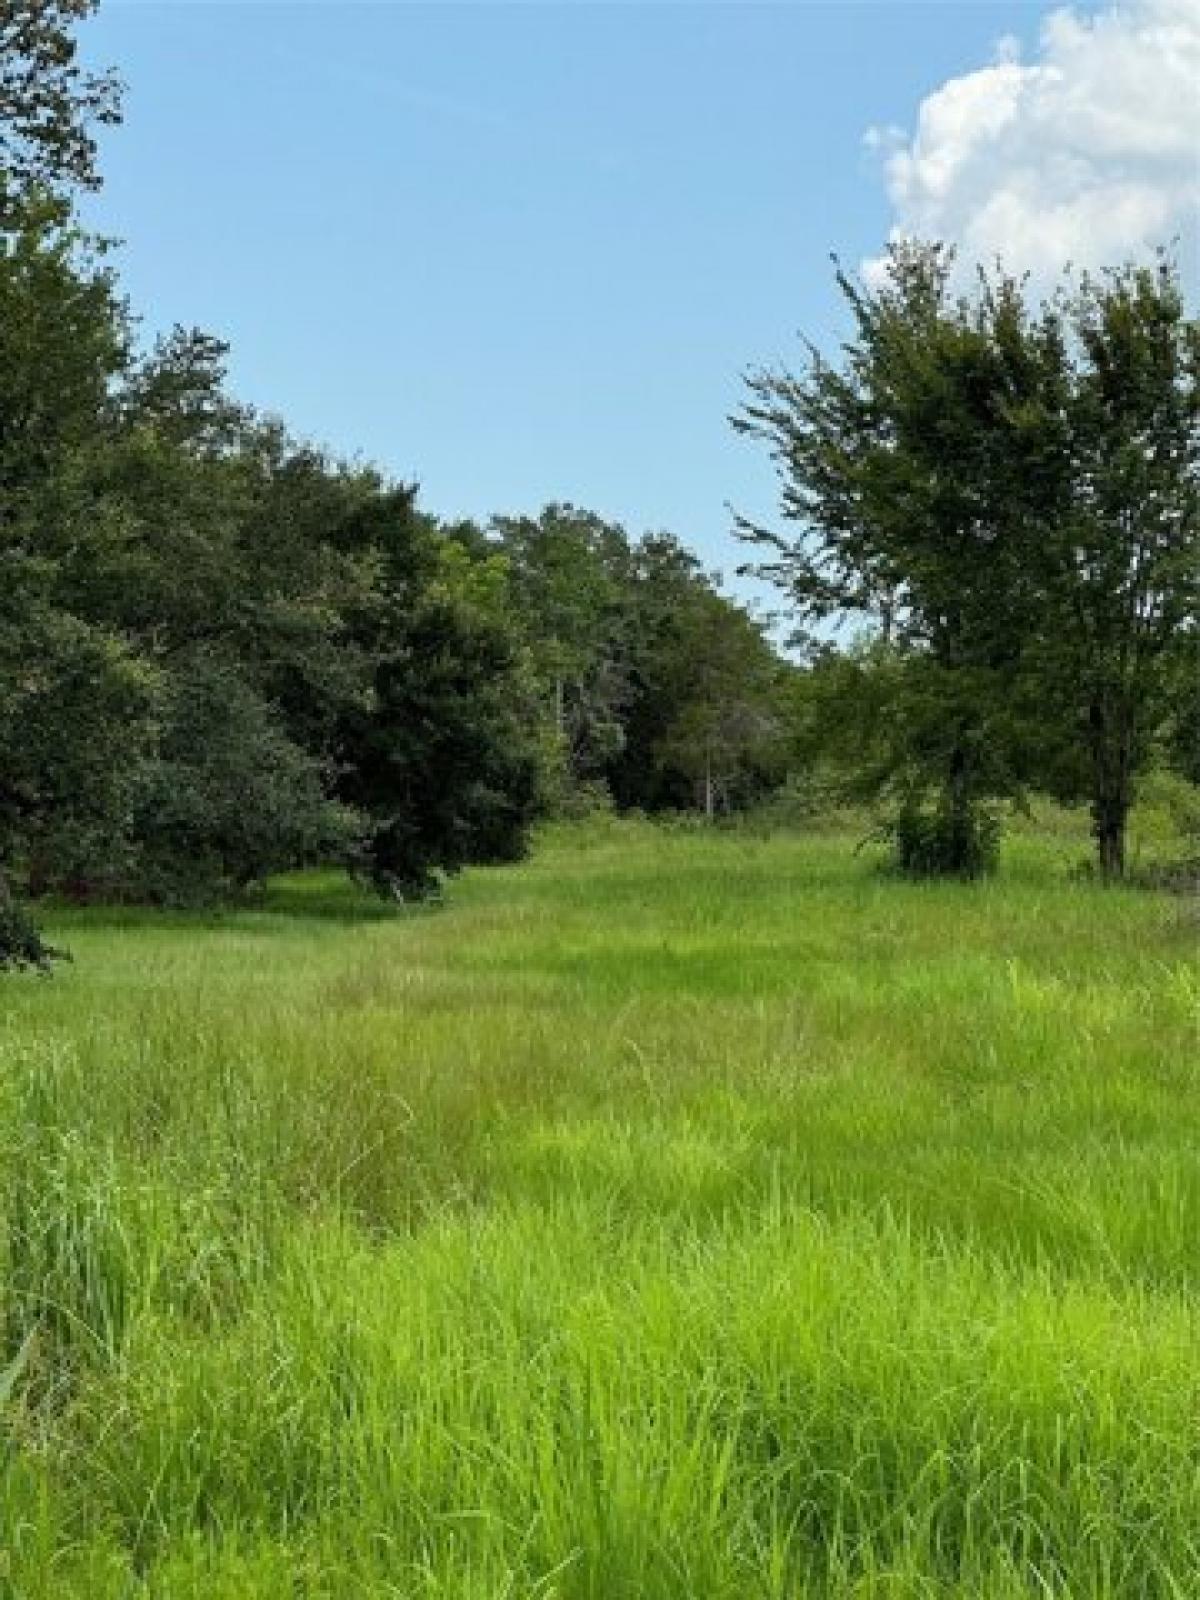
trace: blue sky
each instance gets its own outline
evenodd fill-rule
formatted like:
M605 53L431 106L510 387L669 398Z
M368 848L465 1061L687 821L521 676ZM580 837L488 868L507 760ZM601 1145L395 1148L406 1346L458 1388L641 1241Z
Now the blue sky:
M533 510L549 499L569 499L641 529L669 527L728 573L738 560L725 503L763 514L773 501L770 469L726 424L745 366L790 355L799 329L825 343L840 327L828 252L855 264L879 252L889 228L921 205L945 204L946 138L958 155L995 146L965 95L938 89L980 79L1007 95L1006 64L1043 59L1045 7L1016 3L670 4L151 4L106 0L85 34L90 58L116 63L128 86L126 126L104 139L105 190L88 215L124 240L122 278L149 332L181 320L230 339L235 390L306 435L420 481L425 506L447 516Z

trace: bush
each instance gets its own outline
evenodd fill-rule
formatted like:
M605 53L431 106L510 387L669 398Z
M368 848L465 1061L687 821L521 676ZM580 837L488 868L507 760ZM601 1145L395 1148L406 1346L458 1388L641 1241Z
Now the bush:
M65 952L46 944L27 914L12 899L0 898L0 971L30 969L48 973L54 961L66 959Z
M1160 768L1147 774L1139 786L1137 803L1134 813L1134 824L1137 832L1155 842L1161 842L1182 850L1190 856L1200 857L1200 786L1177 773Z
M198 657L178 674L165 693L162 737L156 757L141 766L132 827L136 857L120 889L122 898L172 905L201 905L227 899L265 881L272 873L346 854L361 825L356 817L327 798L320 764L287 737L271 707L227 664Z
M614 808L612 796L607 784L603 779L573 777L561 761L547 759L542 766L540 791L542 815L547 819L561 821L584 821L594 816L613 813Z
M881 827L878 834L892 845L894 867L904 875L921 878L946 876L973 879L992 873L997 865L1001 828L996 814L982 808L971 807L952 810L944 807L931 811L914 804L904 807Z
M863 820L864 813L853 797L847 795L847 786L830 768L811 766L803 771L790 774L785 782L751 808L745 815L745 824L748 830L766 837L778 832L801 832L822 829L852 827Z

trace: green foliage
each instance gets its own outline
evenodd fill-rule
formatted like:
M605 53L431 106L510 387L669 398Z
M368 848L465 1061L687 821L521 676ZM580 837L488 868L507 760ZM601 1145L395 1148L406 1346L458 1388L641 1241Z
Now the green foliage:
M945 876L974 879L994 872L999 857L1000 823L992 812L974 807L954 809L943 806L932 809L911 801L883 824L878 835L892 844L896 868L904 875L917 878Z
M1147 774L1139 789L1138 832L1131 858L1131 875L1136 882L1194 893L1200 888L1200 785L1169 768L1158 768Z
M0 705L0 858L21 865L36 892L59 888L86 895L88 887L119 867L128 848L138 768L153 743L159 684L156 675L121 642L75 618L30 606L13 626L0 629L0 679L6 686Z
M656 598L652 541L635 554L622 530L572 506L550 506L537 518L498 519L487 535L467 523L444 528L416 508L414 490L302 444L228 394L225 343L198 329L178 327L141 353L102 248L73 222L71 191L97 182L93 129L118 117L116 83L79 66L73 28L93 10L90 0L0 0L0 614L0 866L34 893L185 904L231 898L280 869L339 859L389 893L419 899L467 863L519 858L533 821L549 805L579 811L619 774L629 799L664 804L703 789L732 805L764 782L771 652L757 629L675 548L673 573ZM684 593L688 602L664 631L646 621ZM641 744L625 759L636 699Z
M1014 772L988 735L1000 724L998 712L989 724L982 719L972 693L975 675L943 669L927 652L874 639L841 650L825 649L794 680L790 722L792 762L808 777L808 787L817 803L871 808L883 818L875 835L893 845L893 864L909 875L978 877L994 867L1001 826L988 794L1020 795ZM931 785L930 772L941 780Z
M498 518L492 528L510 562L513 609L528 644L553 766L548 787L556 815L570 815L587 806L596 783L606 784L618 806L656 811L692 807L711 812L740 809L782 778L780 707L786 671L757 620L721 593L717 582L675 538L659 533L631 542L624 529L571 506L550 506L536 519Z
M128 872L113 886L122 897L176 905L212 902L241 892L285 868L347 856L359 830L358 820L328 799L320 764L289 740L270 709L231 666L203 655L175 668L164 700L155 754L138 769L132 816L133 853Z
M444 536L415 511L412 492L302 446L227 396L223 344L195 330L177 330L141 359L129 355L125 321L110 280L88 257L85 241L35 210L21 231L0 238L0 354L0 557L7 579L0 602L0 859L34 891L188 904L233 896L278 870L326 858L368 864L380 886L421 895L467 861L517 856L540 801L540 765L521 643L508 608L506 574L491 555Z
M97 0L0 0L0 230L9 226L13 213L31 193L97 187L95 127L117 123L120 113L120 86L114 74L90 72L79 64L74 32L79 22L95 13Z
M412 513L411 498L397 498L377 528L381 575L374 599L357 624L372 667L370 700L345 714L338 731L339 793L369 820L364 866L381 891L414 900L437 892L444 876L470 863L516 859L524 853L531 824L539 810L541 761L531 683L505 608L503 569L473 559L458 542L444 544Z
M640 735L645 742L647 723L654 731L649 747L654 760L647 774L627 764L617 780L618 790L635 801L653 802L655 781L669 793L682 778L686 800L709 815L743 809L784 778L781 716L787 673L766 636L764 627L749 613L730 602L698 569L691 570L675 595L653 592L674 552L665 540L654 551L638 550L643 624L654 619L639 639L634 671L642 690Z
M622 527L568 504L551 504L536 517L496 516L490 525L487 542L503 551L508 579L509 612L527 653L542 754L542 800L551 815L566 816L586 812L624 746L631 689L628 662L627 622L630 544Z
M521 622L547 718L558 739L568 780L595 778L623 745L622 714L630 691L625 655L625 616L630 546L623 529L575 506L551 504L536 517L498 517L491 530L508 557L513 611Z
M26 912L12 900L6 886L0 884L0 971L31 969L44 973L50 972L53 962L65 959L65 953L46 942Z
M28 519L38 515L72 449L94 437L107 401L108 388L125 362L128 330L111 273L103 266L103 250L70 221L59 206L40 200L31 202L0 231L0 418L0 487L6 512L2 551L6 562L19 556Z
M983 274L973 297L956 297L951 288L952 257L944 249L908 243L893 248L886 283L868 290L838 274L855 326L837 366L810 349L804 370L757 372L735 426L769 446L780 469L782 514L799 532L783 534L742 522L742 533L768 553L758 569L785 589L808 630L847 614L870 620L884 641L929 664L905 681L916 691L902 720L907 761L957 805L964 787L976 798L1013 795L1029 780L1090 802L1101 871L1114 878L1124 870L1124 837L1137 779L1169 725L1180 731L1184 660L1193 659L1200 523L1195 441L1200 411L1200 325L1186 313L1178 272L1169 261L1072 282L1040 308L1028 305L1022 283Z

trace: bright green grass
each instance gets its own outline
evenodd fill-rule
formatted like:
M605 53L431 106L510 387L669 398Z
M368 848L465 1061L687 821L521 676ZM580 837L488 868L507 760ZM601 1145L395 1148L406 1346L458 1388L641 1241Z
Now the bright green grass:
M4 1230L0 1595L38 1600L403 1596L581 1600L799 1600L802 1596L1163 1597L1200 1596L1200 1057L1196 1047L1195 922L1178 900L1071 883L1063 845L1019 838L995 883L918 888L884 879L842 839L750 839L612 825L550 837L528 865L467 876L441 911L394 916L327 879L284 884L263 909L215 918L83 913L55 919L77 962L54 980L0 984L0 1217Z

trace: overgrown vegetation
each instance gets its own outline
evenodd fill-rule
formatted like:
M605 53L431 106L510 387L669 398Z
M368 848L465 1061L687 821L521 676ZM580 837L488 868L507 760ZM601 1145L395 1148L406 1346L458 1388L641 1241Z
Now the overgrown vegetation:
M0 1332L0 1600L471 1600L952 1600L1187 1600L1200 1591L1200 1187L1195 908L1155 888L1193 885L1200 856L1196 676L1197 334L1172 267L1121 270L1037 307L1001 275L959 300L940 247L898 246L883 286L844 284L853 329L840 359L754 376L738 426L768 444L780 469L786 533L743 527L790 599L805 651L789 655L672 534L638 536L575 505L448 525L420 507L415 488L312 447L229 395L222 341L183 327L145 347L103 244L80 230L74 197L98 182L96 130L120 118L116 79L82 69L73 36L94 0L0 0ZM1103 893L1081 866L1083 823L1045 797L1088 802ZM421 908L464 870L451 915ZM82 958L43 985L63 941Z
M7 895L0 895L0 971L33 969L46 974L56 960L62 959L62 953L45 941L24 910Z
M0 1515L7 1591L24 1600L255 1600L382 1595L579 1600L911 1595L1178 1600L1200 1585L1200 1484L1195 1461L1200 1213L1195 941L1177 900L1072 881L1065 868L1087 849L1083 825L1059 814L1012 838L993 881L911 885L877 874L846 837L668 829L605 818L549 837L528 864L468 873L448 915L395 917L328 877L281 883L261 906L206 918L134 911L59 913L51 927L80 957L53 985L11 984L0 1051L0 1309L5 1343Z

